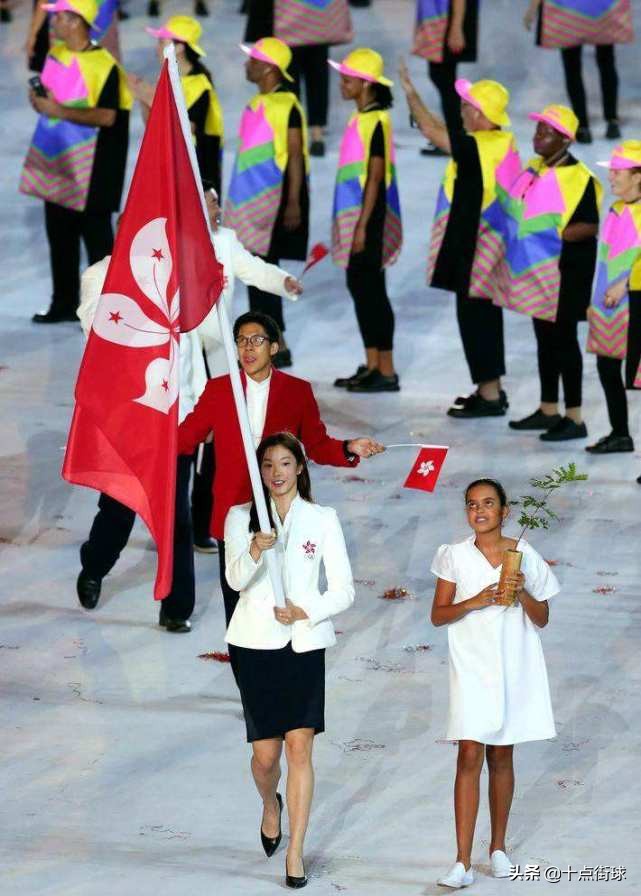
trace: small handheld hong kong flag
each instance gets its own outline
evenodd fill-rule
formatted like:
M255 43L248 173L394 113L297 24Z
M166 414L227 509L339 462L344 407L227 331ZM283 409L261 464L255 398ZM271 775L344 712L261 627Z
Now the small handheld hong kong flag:
M404 484L404 488L411 488L433 492L449 448L445 446L422 446L415 460L411 470Z
M312 267L314 266L329 254L329 249L324 243L316 243L311 249L308 255L306 263L302 273L301 277Z

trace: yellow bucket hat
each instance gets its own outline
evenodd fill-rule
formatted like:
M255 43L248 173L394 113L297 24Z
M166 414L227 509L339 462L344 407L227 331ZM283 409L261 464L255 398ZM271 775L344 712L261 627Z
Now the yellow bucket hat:
M540 113L529 113L528 118L532 120L544 122L563 135L572 140L576 138L576 133L579 123L578 119L574 112L568 107L556 104L547 105Z
M287 71L292 59L292 53L288 45L279 39L274 37L266 37L259 40L251 47L244 44L240 44L240 49L250 57L276 66L288 81L293 82L294 78Z
M616 147L611 156L610 160L597 162L597 165L607 168L617 170L641 167L641 140L626 140Z
M460 78L455 81L455 88L461 99L470 104L482 112L489 121L500 126L510 126L510 120L506 111L510 96L509 91L499 82L485 79L473 83L466 79Z
M164 39L181 42L187 45L199 56L204 57L206 52L199 46L198 42L202 35L202 27L198 21L190 16L182 15L176 15L169 18L165 24L157 29L148 27L144 30L157 39Z
M332 60L328 60L329 65L340 73L350 77L355 77L373 83L378 83L388 87L393 86L393 82L383 75L384 65L382 56L377 52L368 48L358 48L349 53L340 64Z
M82 18L88 25L92 25L96 18L98 13L98 8L96 0L56 0L56 2L47 4L43 4L41 8L52 13L57 13L66 11L74 13Z

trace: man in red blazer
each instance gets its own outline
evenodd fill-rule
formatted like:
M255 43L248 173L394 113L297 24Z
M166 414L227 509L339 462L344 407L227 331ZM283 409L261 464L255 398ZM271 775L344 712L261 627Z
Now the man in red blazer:
M234 326L234 336L242 369L241 376L247 401L250 424L256 447L263 437L281 431L289 431L300 439L309 458L320 464L355 468L361 457L369 457L385 450L383 445L367 437L343 441L330 437L322 421L311 386L307 381L286 374L272 366L272 359L279 348L279 329L271 318L259 312L248 312L237 319ZM213 433L216 464L213 486L213 506L211 533L219 541L220 579L228 625L239 595L228 586L225 577L224 526L226 516L231 506L248 502L252 496L250 479L245 460L241 432L236 413L230 377L226 375L210 380L191 414L186 417L178 430L178 453L189 455ZM233 648L229 649L234 669Z

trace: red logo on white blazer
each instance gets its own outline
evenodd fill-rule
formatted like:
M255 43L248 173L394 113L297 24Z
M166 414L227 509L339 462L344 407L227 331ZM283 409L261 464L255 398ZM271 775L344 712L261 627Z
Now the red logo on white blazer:
M310 559L314 559L315 554L316 546L315 544L308 540L305 544L302 545L306 558Z

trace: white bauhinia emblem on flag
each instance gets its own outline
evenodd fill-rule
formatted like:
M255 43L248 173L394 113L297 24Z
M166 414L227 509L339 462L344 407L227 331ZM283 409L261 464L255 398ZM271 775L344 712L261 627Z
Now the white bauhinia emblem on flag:
M172 273L173 263L165 228L167 219L160 217L150 221L139 230L132 241L129 254L131 272L140 290L162 312L163 324L150 319L137 302L128 296L116 293L104 293L101 297L92 327L98 335L107 341L133 348L145 348L169 343L169 358L155 358L147 367L145 374L145 393L133 401L167 414L177 399L179 391L178 368L177 362L179 346L179 290L170 300L167 295L168 284Z
M434 470L434 463L431 461L427 461L420 464L417 471L419 475L426 477L430 475Z

